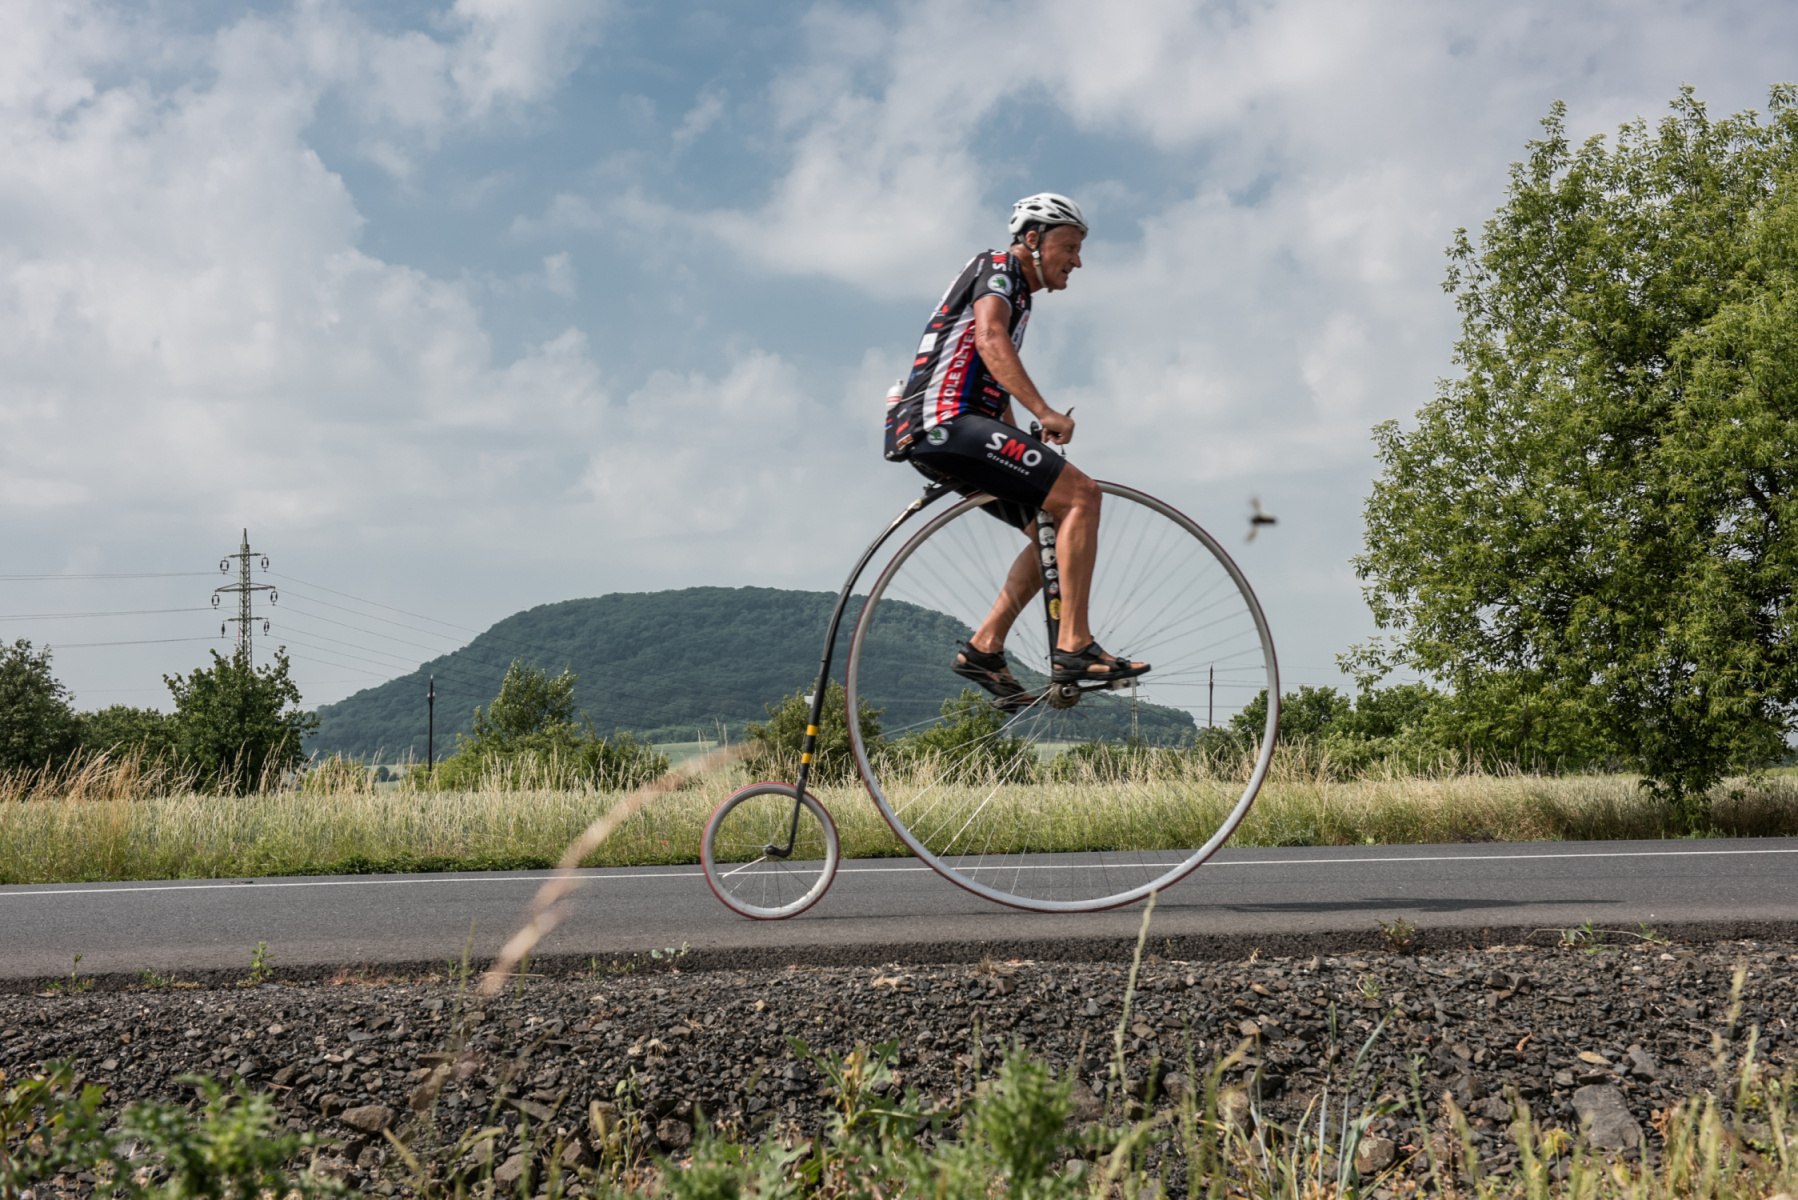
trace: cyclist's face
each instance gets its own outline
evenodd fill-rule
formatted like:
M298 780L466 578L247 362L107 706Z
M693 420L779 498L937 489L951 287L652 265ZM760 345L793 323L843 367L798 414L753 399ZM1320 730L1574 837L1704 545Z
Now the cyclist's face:
M1046 287L1050 290L1062 290L1067 287L1070 273L1081 266L1080 250L1086 234L1072 226L1057 226L1048 230L1042 241L1040 250Z

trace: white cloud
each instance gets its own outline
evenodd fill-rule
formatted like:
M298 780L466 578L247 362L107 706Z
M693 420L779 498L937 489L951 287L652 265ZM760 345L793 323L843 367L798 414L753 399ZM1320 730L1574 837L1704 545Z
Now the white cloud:
M303 4L287 15L246 18L192 49L194 75L163 86L134 75L132 66L157 35L97 6L13 6L6 45L29 47L0 96L0 460L6 500L75 529L101 513L118 536L166 528L228 500L234 518L270 532L414 521L418 503L528 504L573 486L581 471L565 450L593 428L606 399L583 337L573 331L499 362L468 286L378 259L357 247L364 221L344 184L307 144L306 132L333 87L374 102L373 122L441 133L448 123L543 98L567 70L596 9L572 5L459 5L448 18L458 40L380 35L330 4ZM550 255L538 284L572 296L576 279L568 255ZM468 430L479 430L480 452L465 454Z
M672 136L672 142L676 148L684 149L721 119L725 112L725 96L720 92L707 89L683 118L681 123Z
M570 256L567 251L547 256L543 260L545 286L553 293L568 299L575 298L577 290L577 274Z
M498 105L541 102L562 82L597 36L598 27L613 6L603 0L457 0L446 23L459 34L449 73L470 113L479 117Z

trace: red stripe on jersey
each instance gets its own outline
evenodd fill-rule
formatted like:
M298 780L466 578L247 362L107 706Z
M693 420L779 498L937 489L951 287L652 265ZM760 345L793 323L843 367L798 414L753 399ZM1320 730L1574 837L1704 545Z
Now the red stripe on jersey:
M974 322L970 320L956 345L954 354L947 367L936 400L935 422L940 423L960 414L961 409L959 402L961 387L967 373L968 366L975 354L974 344L976 328Z

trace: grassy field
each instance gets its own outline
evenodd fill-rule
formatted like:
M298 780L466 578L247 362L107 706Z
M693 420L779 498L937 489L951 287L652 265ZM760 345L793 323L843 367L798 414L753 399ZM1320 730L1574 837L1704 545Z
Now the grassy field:
M618 799L618 794L574 789L434 791L369 783L362 774L341 773L320 786L235 797L195 794L151 769L101 763L53 782L0 779L0 884L385 871L537 867L551 864L577 834ZM1400 777L1334 783L1277 765L1233 845L1270 846L1653 838L1678 836L1666 810L1627 776L1460 775L1442 778ZM1199 845L1234 800L1240 783L1195 772L1145 783L1109 782L1092 777L998 789L993 803L1047 810L1115 848L1156 849ZM744 780L740 770L711 777L675 792L626 822L590 861L590 865L695 863L703 822L719 801ZM1798 835L1798 777L1782 774L1724 785L1713 800L1710 833L1731 836ZM846 857L871 857L902 852L859 784L815 788L837 821ZM1111 811L1127 812L1129 820L1107 820Z

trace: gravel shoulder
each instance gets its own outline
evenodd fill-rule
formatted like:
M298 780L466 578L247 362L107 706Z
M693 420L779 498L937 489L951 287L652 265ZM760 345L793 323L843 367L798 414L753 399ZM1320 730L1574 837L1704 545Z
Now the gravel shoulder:
M347 976L307 981L0 996L0 1067L12 1078L63 1057L119 1104L137 1098L192 1099L180 1076L199 1073L272 1091L292 1128L317 1130L330 1144L324 1158L354 1185L385 1190L382 1127L418 1127L422 1090L460 1025L468 1053L455 1062L431 1112L439 1137L498 1120L509 1129L495 1153L508 1154L521 1120L558 1130L578 1157L592 1102L618 1104L623 1081L661 1149L678 1149L702 1119L754 1134L778 1125L813 1132L830 1102L814 1069L791 1049L790 1037L830 1054L894 1039L904 1086L948 1100L974 1085L976 1057L989 1064L1014 1040L1081 1080L1076 1099L1101 1089L1124 1001L1129 961L1022 961L954 965L673 970L662 967L529 980L478 1006L444 976ZM1426 1111L1447 1091L1473 1117L1480 1153L1497 1170L1513 1159L1496 1097L1513 1084L1543 1124L1576 1127L1583 1109L1626 1154L1654 1151L1656 1113L1712 1084L1712 1038L1723 1032L1734 970L1747 969L1739 1028L1759 1027L1759 1057L1782 1069L1798 1032L1798 942L1730 942L1544 948L1513 946L1351 956L1256 956L1253 961L1145 960L1124 1041L1126 1067L1144 1101L1158 1102L1149 1075L1186 1074L1187 1045L1200 1070L1247 1039L1251 1053L1226 1081L1257 1094L1266 1120L1291 1123L1344 1068L1383 1019L1357 1089L1362 1100L1411 1096L1411 1061L1418 1061ZM1414 1114L1383 1117L1374 1129L1402 1160L1425 1137Z

